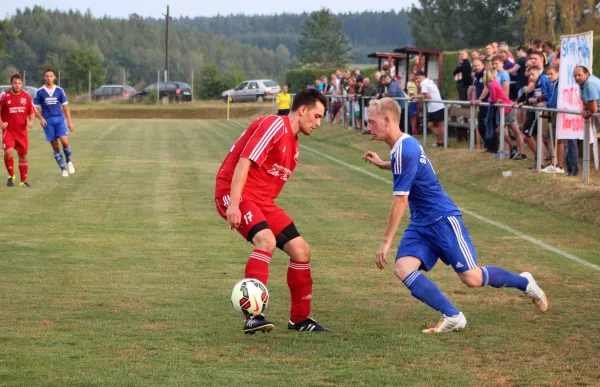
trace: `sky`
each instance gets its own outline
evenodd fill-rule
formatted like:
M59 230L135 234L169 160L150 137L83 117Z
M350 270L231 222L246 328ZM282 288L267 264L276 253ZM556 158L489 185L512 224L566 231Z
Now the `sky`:
M88 7L95 16L101 16L108 15L116 17L127 17L134 12L145 17L161 17L161 13L166 13L166 5L170 4L171 14L176 17L180 15L192 17L197 16L213 16L219 14L226 15L232 13L256 14L293 13L309 12L326 6L335 13L346 12L356 12L368 10L379 11L398 10L409 7L418 0L396 0L392 2L388 0L338 0L334 1L312 0L294 1L286 0L282 1L264 0L229 0L225 2L202 0L166 0L162 3L144 0L129 0L125 2L121 0L105 0L84 4L76 0L45 0L45 2L21 0L16 7L14 2L6 1L0 2L0 18L13 15L17 8L31 7L43 4L44 8L59 9L59 10L78 9L84 13Z

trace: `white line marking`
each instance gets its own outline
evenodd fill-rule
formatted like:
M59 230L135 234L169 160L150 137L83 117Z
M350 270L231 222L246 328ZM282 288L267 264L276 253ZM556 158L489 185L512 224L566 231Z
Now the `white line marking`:
M464 208L459 208L460 211L477 219L485 223L492 225L517 236L518 237L528 241L546 250L559 255L600 272L600 266L596 265L576 256L549 245L542 241L522 233L506 225L496 222ZM333 157L304 145L300 144L300 147L304 149L326 158L334 162L357 171L381 181L385 182L389 184L391 181L380 176L350 164L344 162ZM234 121L229 122L235 122L243 126L241 123Z

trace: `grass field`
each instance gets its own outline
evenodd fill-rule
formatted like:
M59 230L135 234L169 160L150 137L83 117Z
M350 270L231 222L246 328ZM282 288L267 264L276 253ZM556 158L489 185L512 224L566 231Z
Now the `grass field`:
M247 122L199 120L79 120L71 138L77 174L62 178L38 127L30 135L30 188L0 188L0 199L4 208L0 270L0 386L231 386L236 385L289 386L463 386L596 385L600 384L599 272L469 215L463 216L483 265L499 265L516 272L531 271L549 296L551 309L543 315L518 291L506 289L466 289L450 268L440 264L429 275L466 315L469 322L464 332L435 336L421 334L421 329L435 324L440 316L412 298L389 268L381 273L373 263L391 203L391 176L362 163L359 156L370 148L386 154L385 147L362 136L330 125L301 140L300 164L277 201L291 215L313 249L313 317L333 329L332 334L303 334L286 331L290 295L285 282L287 259L277 251L271 265L269 317L278 325L272 333L243 336L241 318L231 307L229 298L232 285L241 278L251 246L227 227L214 208L213 189L216 170ZM500 223L596 265L600 265L599 187L583 187L576 179L557 179L527 172L525 165L509 164L455 150L428 152L445 188L459 206ZM572 202L558 195L565 208L549 201L530 202L536 186L554 196L558 186L573 189ZM499 177L508 164L515 173L512 180ZM349 165L390 180L384 182ZM518 195L517 180L528 195Z

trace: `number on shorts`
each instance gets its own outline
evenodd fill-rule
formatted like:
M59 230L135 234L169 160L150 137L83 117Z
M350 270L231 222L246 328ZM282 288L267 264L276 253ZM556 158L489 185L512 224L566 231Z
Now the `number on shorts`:
M251 221L252 223L252 220L253 216L251 212L249 211L248 213L244 215L244 219L246 223L247 226Z

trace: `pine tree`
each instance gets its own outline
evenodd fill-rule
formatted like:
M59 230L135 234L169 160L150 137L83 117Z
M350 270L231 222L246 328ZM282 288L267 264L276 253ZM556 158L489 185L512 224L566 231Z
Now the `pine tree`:
M300 64L317 67L341 67L348 63L351 59L349 55L351 48L348 40L342 31L342 21L338 19L326 8L322 8L321 10L312 12L304 24L297 45L298 57Z

